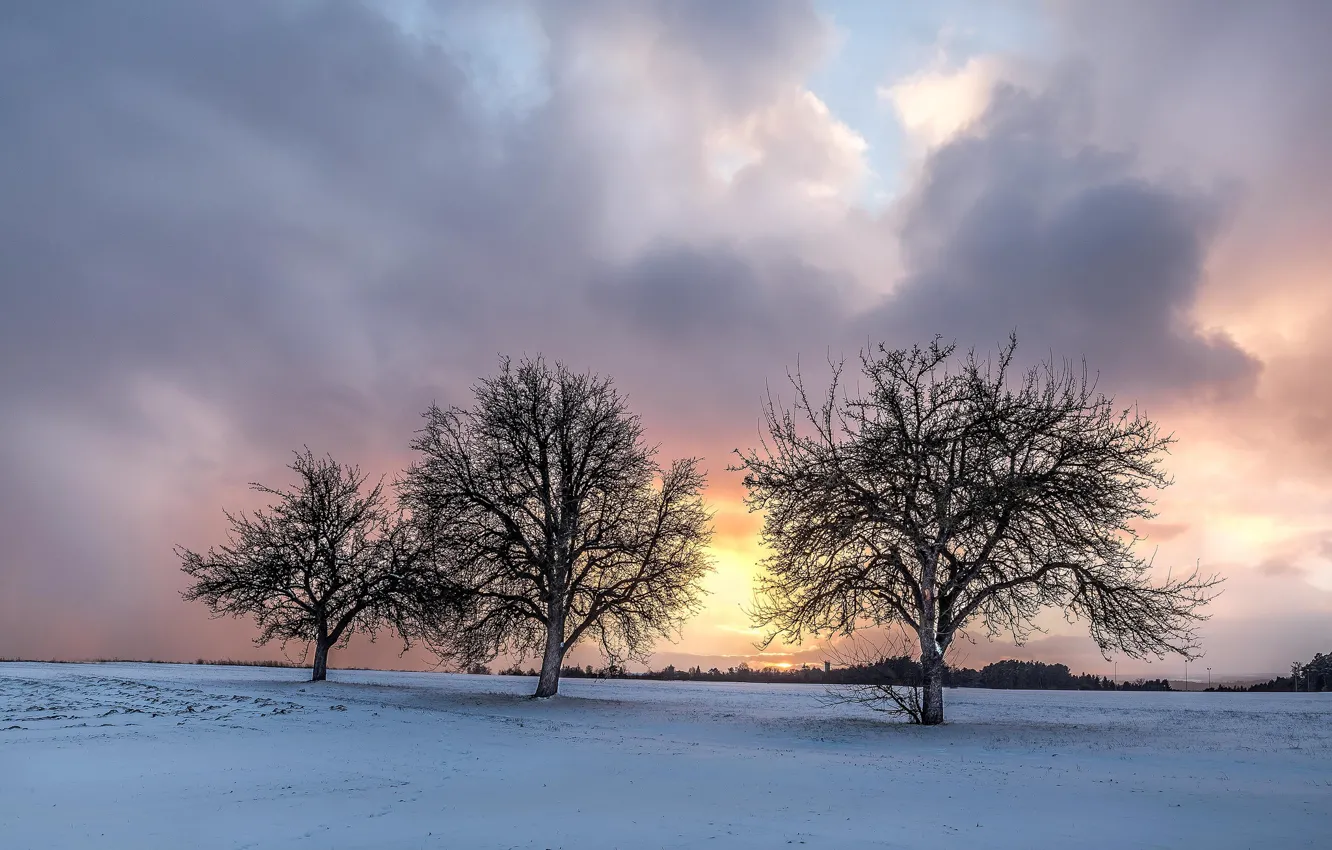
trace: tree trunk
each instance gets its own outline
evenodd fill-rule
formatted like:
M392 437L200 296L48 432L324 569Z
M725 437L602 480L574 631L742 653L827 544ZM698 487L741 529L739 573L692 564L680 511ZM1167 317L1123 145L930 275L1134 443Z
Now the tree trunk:
M931 555L927 558L922 554L922 562L925 568L923 578L923 608L918 634L921 650L920 662L922 675L919 723L923 725L938 725L944 722L943 677L944 669L944 649L946 642L941 642L938 630L939 616L937 593L934 583L935 556Z
M921 723L925 725L936 725L944 723L944 696L943 689L944 665L940 657L931 663L922 663L922 671L924 675L923 688L922 714Z
M921 715L920 722L924 725L936 725L944 723L944 704L943 685L944 665L943 652L934 634L922 630L920 637L922 653L920 661L922 674Z
M330 645L330 637L321 629L316 636L313 669L311 681L325 681L327 676L327 658Z
M564 656L564 613L552 611L547 626L547 638L539 681L534 697L539 698L553 697L557 694L562 661Z

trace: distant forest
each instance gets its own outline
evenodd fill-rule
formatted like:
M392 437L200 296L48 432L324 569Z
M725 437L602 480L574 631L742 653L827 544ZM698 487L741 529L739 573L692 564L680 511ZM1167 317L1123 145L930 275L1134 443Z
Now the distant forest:
M780 668L774 667L754 668L745 663L722 670L715 667L707 670L697 667L681 670L671 666L656 671L632 672L613 666L598 670L591 667L564 667L561 676L567 678L605 678L646 680L851 685L882 683L909 685L919 683L921 676L919 661L903 656L872 663L838 667L826 671L820 667ZM992 663L979 670L962 667L948 667L944 675L945 686L998 689L1168 691L1172 689L1165 679L1138 679L1116 683L1109 678L1089 674L1073 675L1066 665L1011 660ZM500 671L500 675L536 675L536 670L525 670L516 666ZM477 666L468 671L475 673L491 673L488 668Z
M826 672L821 667L779 668L754 668L745 663L724 670L695 667L683 670L670 666L657 671L631 672L615 666L602 668L567 666L562 669L561 678L603 678L640 680L852 685L882 682L905 685L920 681L919 662L909 657L896 657L873 664L860 664L835 668ZM945 686L998 689L1124 691L1173 691L1166 679L1136 679L1120 682L1089 674L1072 675L1067 665L1010 660L991 663L979 670L962 667L946 668ZM1247 686L1214 686L1203 692L1332 692L1332 654L1317 653L1309 662L1292 664L1291 675ZM198 664L297 667L304 666L299 662L215 660L199 659ZM499 671L499 675L538 676L538 671L515 666ZM472 674L493 675L492 669L484 665L475 665L464 671Z
M1326 655L1319 653L1307 663L1292 663L1291 675L1284 677L1278 677L1268 681L1247 686L1228 687L1222 686L1206 689L1210 691L1225 692L1332 692L1332 654Z

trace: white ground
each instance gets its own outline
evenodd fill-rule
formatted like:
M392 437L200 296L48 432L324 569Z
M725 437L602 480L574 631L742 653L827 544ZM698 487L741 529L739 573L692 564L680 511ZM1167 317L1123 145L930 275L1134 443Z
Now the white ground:
M559 699L528 701L532 679L333 670L330 683L310 685L303 670L132 664L68 665L0 663L0 845L4 848L539 848L776 847L790 844L832 848L1332 847L1332 695L1282 695L947 691L950 725L926 730L884 721L862 709L821 707L818 687L565 680Z

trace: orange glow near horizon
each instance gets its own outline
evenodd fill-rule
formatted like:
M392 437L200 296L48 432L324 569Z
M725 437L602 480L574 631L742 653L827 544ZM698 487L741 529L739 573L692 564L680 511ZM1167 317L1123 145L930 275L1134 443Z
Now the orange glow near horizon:
M769 643L751 616L765 552L736 464L764 439L764 398L789 408L794 371L817 397L843 357L845 388L862 385L858 351L948 340L984 352L1015 331L1019 360L1084 356L1100 387L1179 438L1163 468L1177 482L1161 494L1139 550L1157 577L1196 567L1227 579L1199 629L1208 665L1231 673L1270 672L1332 646L1332 219L1332 142L1323 15L1259 14L1261 3L1215 11L1216 27L1148 4L1089 4L1075 15L1037 13L1001 38L956 38L953 4L904 28L861 26L858 4L766 4L753 22L721 3L565 13L563 3L539 7L533 44L503 25L464 29L430 48L374 3L344 4L325 22L314 4L225 4L241 27L216 27L206 2L103 33L98 14L20 14L24 44L103 44L105 51L24 50L16 97L0 96L10 154L0 162L12 212L0 291L0 539L0 657L281 660L282 646L253 647L254 626L180 601L185 582L173 546L202 550L226 542L225 510L250 511L267 503L246 482L288 487L290 450L306 445L389 480L415 460L410 442L429 403L468 407L499 356L543 356L612 379L662 460L699 457L715 531L698 611L648 659L656 667L820 664L839 642ZM1078 672L1111 669L1081 625L1047 609L1024 647L973 622L966 666L1011 657L1065 663ZM435 660L384 635L335 651L336 664L429 667ZM281 48L296 68L328 68L275 89L247 55ZM1120 657L1121 676L1172 669ZM597 648L581 645L572 660L598 665ZM106 80L140 80L128 94Z

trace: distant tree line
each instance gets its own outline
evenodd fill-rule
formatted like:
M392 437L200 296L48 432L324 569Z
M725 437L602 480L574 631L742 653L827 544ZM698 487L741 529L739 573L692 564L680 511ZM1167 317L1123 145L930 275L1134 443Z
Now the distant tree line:
M1120 690L1135 691L1170 691L1171 687L1166 679L1136 679L1117 683L1108 677L1085 673L1074 675L1066 665L1029 661L1005 660L990 664L978 671L966 668L950 669L946 678L951 686L1000 689L1079 690L1104 691Z
M1221 692L1327 692L1332 691L1332 654L1317 653L1308 663L1296 662L1292 664L1291 675L1272 679L1268 681L1247 686L1218 686L1206 690Z
M850 685L889 684L907 687L921 680L921 669L918 659L905 655L867 663L838 667L825 671L822 667L807 665L785 668L771 666L753 667L745 662L725 669L693 667L682 669L669 665L662 669L632 672L621 667L565 666L560 674L564 679L625 679L666 681L743 682L781 684ZM979 670L963 667L946 667L944 677L945 687L1030 690L1171 691L1171 686L1166 679L1137 679L1117 683L1109 678L1088 674L1073 675L1065 664L1006 660L992 663ZM535 676L538 671L513 665L500 671L498 675ZM489 675L489 668L477 665L466 672Z

